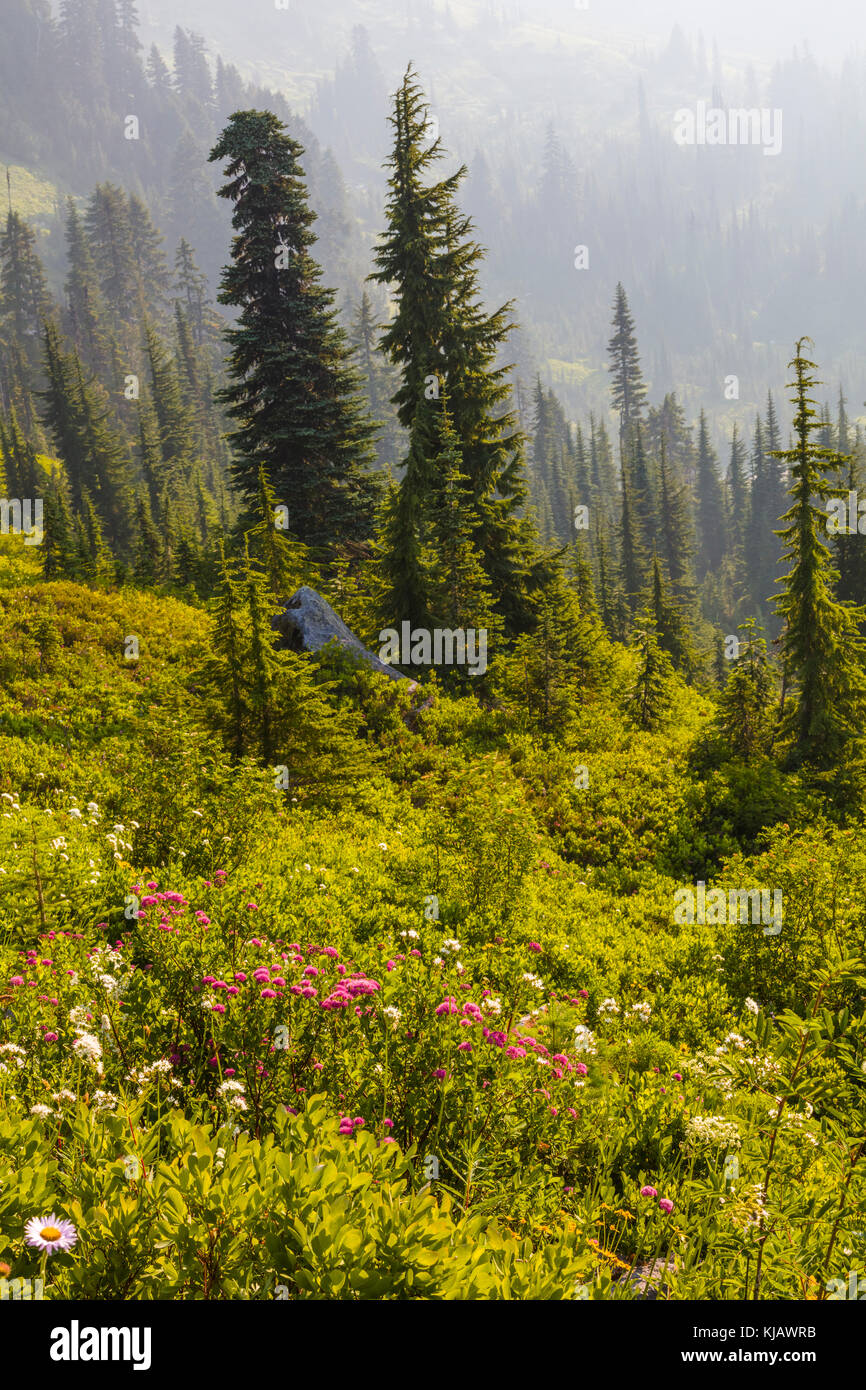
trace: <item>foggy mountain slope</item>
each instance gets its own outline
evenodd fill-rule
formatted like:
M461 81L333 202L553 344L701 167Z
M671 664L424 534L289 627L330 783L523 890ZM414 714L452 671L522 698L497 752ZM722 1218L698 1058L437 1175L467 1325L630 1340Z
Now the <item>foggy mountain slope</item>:
M211 53L223 52L250 78L271 84L295 103L321 142L332 149L347 182L352 208L369 245L381 224L389 94L411 59L416 65L449 157L446 166L470 165L464 200L490 253L484 287L492 303L516 294L522 333L513 344L522 369L559 377L569 409L602 408L607 398L603 360L613 286L622 279L633 297L654 398L677 384L688 405L713 397L727 423L747 416L783 367L794 318L806 313L816 326L829 376L851 380L863 367L852 316L841 311L861 294L860 246L866 229L859 174L866 156L866 123L860 94L866 85L854 35L845 68L822 67L795 38L815 20L802 4L790 9L791 27L774 35L741 4L710 14L674 3L653 7L650 27L642 7L620 1L582 11L572 4L388 4L329 0L312 10L294 3L284 12L265 2L244 8L195 0L148 0L141 8L144 26L165 45L177 20L205 34ZM675 112L698 104L781 108L784 117L782 151L766 158L761 149L679 148L672 137ZM723 400L722 383L731 372L740 376L742 409ZM575 246L589 247L589 273L574 271Z

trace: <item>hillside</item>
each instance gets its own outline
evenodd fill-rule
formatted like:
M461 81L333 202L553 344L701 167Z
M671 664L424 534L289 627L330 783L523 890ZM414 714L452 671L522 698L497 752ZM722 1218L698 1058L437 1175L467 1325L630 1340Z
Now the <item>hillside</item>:
M778 781L750 855L735 853L743 790L723 768L702 780L692 765L711 707L680 692L676 725L656 734L635 732L620 709L626 671L615 661L608 692L584 705L569 739L555 749L537 750L502 718L439 696L410 734L385 679L344 676L342 700L363 713L367 770L350 804L313 783L288 804L255 762L229 763L207 723L199 681L209 628L201 611L130 590L107 596L67 583L0 591L3 997L15 1041L3 1046L0 1229L8 1232L33 1205L62 1206L99 1255L56 1268L54 1297L268 1297L283 1283L296 1295L468 1297L509 1276L515 1297L627 1296L626 1273L655 1254L673 1255L675 1298L747 1296L762 1186L771 1168L781 1197L764 1250L762 1297L816 1298L818 1272L843 1266L865 1195L861 1177L842 1193L849 1157L839 1119L862 1095L856 1037L838 1031L863 990L837 960L863 950L865 857L846 833L771 821L800 803L795 781ZM753 926L675 925L674 894L720 848L726 853L712 886L782 885L785 933L773 939ZM796 1016L812 1012L817 967L827 970L804 1068ZM221 1235L204 1270L193 1254L203 1236L204 1202ZM30 1265L6 1237L0 1256L22 1275ZM293 1219L278 1230L261 1216L286 1204ZM123 659L127 634L140 634L140 660ZM327 1163L324 1185L310 1186L311 1158ZM186 1183L182 1155L195 1153L195 1187ZM574 788L574 764L588 768L589 789ZM275 1161L270 1132L291 1160Z

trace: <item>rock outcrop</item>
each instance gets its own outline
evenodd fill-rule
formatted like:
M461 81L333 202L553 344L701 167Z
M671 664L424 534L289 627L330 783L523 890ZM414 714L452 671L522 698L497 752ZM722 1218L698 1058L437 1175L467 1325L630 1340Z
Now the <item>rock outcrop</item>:
M409 679L364 647L326 600L313 589L304 584L287 602L282 612L273 618L273 625L283 636L290 650L316 652L335 640L340 646L375 670L396 681Z

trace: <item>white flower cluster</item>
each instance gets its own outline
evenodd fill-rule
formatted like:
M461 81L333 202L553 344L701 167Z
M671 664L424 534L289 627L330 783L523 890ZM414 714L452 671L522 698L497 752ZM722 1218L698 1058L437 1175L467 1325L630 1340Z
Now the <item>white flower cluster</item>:
M502 1011L502 1004L499 998L488 997L482 1001L481 1007L483 1011L489 1013L495 1017L500 1016Z
M574 1050L577 1052L584 1052L590 1055L595 1055L597 1051L597 1045L595 1036L591 1030L585 1025L579 1023L574 1030Z
M118 823L113 828L111 833L106 834L106 840L111 847L114 860L118 862L123 860L123 853L120 851L125 851L131 854L133 849L131 841L125 840L121 837L127 833L125 825Z
M390 1022L392 1029L396 1029L402 1016L401 1012L395 1005L389 1005L383 1007L383 1013Z
M402 931L399 934L401 938L407 938L411 940L417 940L420 934L416 931L411 929Z
M223 1080L218 1089L218 1093L230 1108L242 1111L247 1111L247 1101L243 1094L244 1083L233 1079Z
M529 984L531 987L543 992L544 986L543 981L536 975L526 971L522 976L522 981Z
M689 1118L686 1124L685 1147L692 1151L723 1148L728 1152L734 1152L741 1147L742 1141L738 1125L722 1116L708 1115L696 1115Z
M170 1089L180 1087L181 1082L172 1075L172 1063L163 1057L139 1069L132 1069L128 1079L138 1086L138 1096L143 1095L147 1087L155 1082L158 1086L161 1079L166 1078Z
M80 1060L94 1067L97 1074L101 1076L103 1072L102 1053L102 1048L100 1043L94 1035L88 1032L81 1032L73 1041L72 1050Z
M621 1012L615 999L611 998L605 998L598 1007L598 1014L603 1017L608 1015L613 1016L617 1015Z
M96 1090L91 1099L90 1107L92 1115L98 1115L104 1113L112 1113L116 1108L118 1103L118 1099L113 1093L101 1090Z
M14 1043L9 1042L0 1045L0 1056L6 1056L19 1069L24 1068L27 1052L21 1047ZM0 1063L0 1072L4 1073L8 1073L9 1068Z
M450 938L445 940L441 943L440 950L445 953L458 954L462 949L461 944L456 939Z
M626 1014L632 1014L638 1016L644 1023L648 1022L652 1012L652 1006L646 1001L631 1006L626 1010Z

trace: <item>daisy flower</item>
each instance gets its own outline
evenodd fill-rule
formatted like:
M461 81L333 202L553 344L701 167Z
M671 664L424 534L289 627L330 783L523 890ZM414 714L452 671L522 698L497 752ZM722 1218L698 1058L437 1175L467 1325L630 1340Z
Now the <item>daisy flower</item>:
M42 1251L48 1256L60 1251L69 1251L78 1239L76 1228L70 1221L59 1218L53 1213L47 1217L32 1217L25 1223L25 1234L26 1244Z

